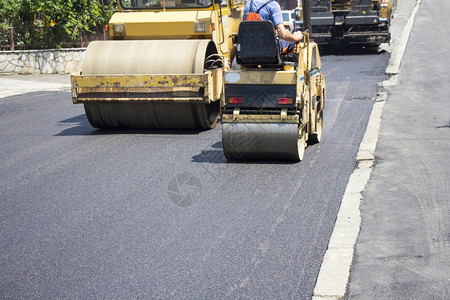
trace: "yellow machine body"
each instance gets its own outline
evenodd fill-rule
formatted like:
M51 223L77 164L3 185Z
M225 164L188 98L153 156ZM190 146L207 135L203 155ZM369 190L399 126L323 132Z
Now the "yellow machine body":
M111 17L108 28L111 41L100 41L92 42L87 49L81 73L71 76L73 103L84 103L87 117L92 126L100 128L197 128L211 128L215 126L219 113L223 82L223 70L227 69L233 56L233 36L236 32L243 13L243 4L237 0L221 4L214 4L209 0L195 2L191 1L162 1L122 0L118 2L119 10ZM149 118L158 119L149 123Z
M390 23L392 16L392 4L391 0L382 0L384 1L380 1L380 16L381 20L386 22L387 21Z
M73 95L74 104L92 101L116 101L120 100L129 101L148 101L171 102L195 102L208 103L220 99L222 91L222 74L221 70L213 70L197 75L130 75L124 76L120 75L88 76L72 76L72 85L77 93ZM197 92L203 88L204 93L194 97L145 97L146 94L169 92ZM102 94L107 96L101 96Z

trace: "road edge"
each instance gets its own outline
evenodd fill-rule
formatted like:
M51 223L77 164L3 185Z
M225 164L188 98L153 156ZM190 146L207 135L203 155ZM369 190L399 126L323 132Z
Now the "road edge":
M379 129L381 125L381 117L384 105L388 95L387 92L380 92L373 107L366 131L360 146L357 158L358 165L350 177L342 200L335 224L320 270L316 284L312 300L339 299L345 296L350 273L350 269L353 259L355 247L361 224L360 205L362 198L362 194L371 175L374 163L374 153L378 139Z
M375 152L378 140L382 114L385 103L388 97L388 93L382 89L386 86L396 85L399 69L409 38L421 0L417 0L399 39L394 48L386 72L387 75L394 75L390 79L385 81L380 84L381 90L378 94L370 116L369 121L356 158L358 165L350 177L341 204L327 250L324 256L314 290L312 300L330 300L345 298L350 274L350 270L353 260L356 242L359 234L361 223L360 205L362 198L362 194L370 178L375 160Z
M391 58L388 66L386 70L386 74L391 75L395 75L399 73L399 69L409 38L412 28L414 24L415 17L421 3L421 0L416 0L415 5L411 13L405 26L402 31L400 38L396 43L395 47L391 55Z

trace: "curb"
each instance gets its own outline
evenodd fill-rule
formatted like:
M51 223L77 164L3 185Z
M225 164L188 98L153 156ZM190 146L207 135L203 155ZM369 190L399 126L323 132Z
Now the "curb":
M374 161L374 155L377 143L383 108L388 96L387 92L379 92L371 114L366 132L360 146L357 156L358 165L355 171L351 175L344 194L333 231L319 274L314 291L313 300L324 300L339 299L345 296L356 242L359 232L361 223L360 206L363 192L372 172Z

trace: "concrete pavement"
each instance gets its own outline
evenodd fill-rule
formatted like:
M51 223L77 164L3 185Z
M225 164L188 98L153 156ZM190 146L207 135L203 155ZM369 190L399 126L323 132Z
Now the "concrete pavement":
M70 90L70 75L58 75L16 75L0 76L0 98L15 95L29 92L42 91L51 91Z
M355 250L346 299L450 299L450 124L449 79L450 43L446 37L450 36L450 21L448 17L450 3L422 0L399 69L397 84L384 86L388 94L381 117L381 127L375 154L375 164L360 205L362 223Z

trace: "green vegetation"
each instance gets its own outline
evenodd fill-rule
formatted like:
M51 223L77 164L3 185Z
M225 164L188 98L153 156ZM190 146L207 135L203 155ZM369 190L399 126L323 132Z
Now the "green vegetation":
M114 2L110 7L103 7L99 0L0 0L0 40L0 44L8 44L9 35L9 30L5 30L12 24L14 28L14 41L16 45L31 45L51 47L61 47L65 45L77 44L83 34L102 30L103 25L107 23L112 14L105 11L115 6Z

